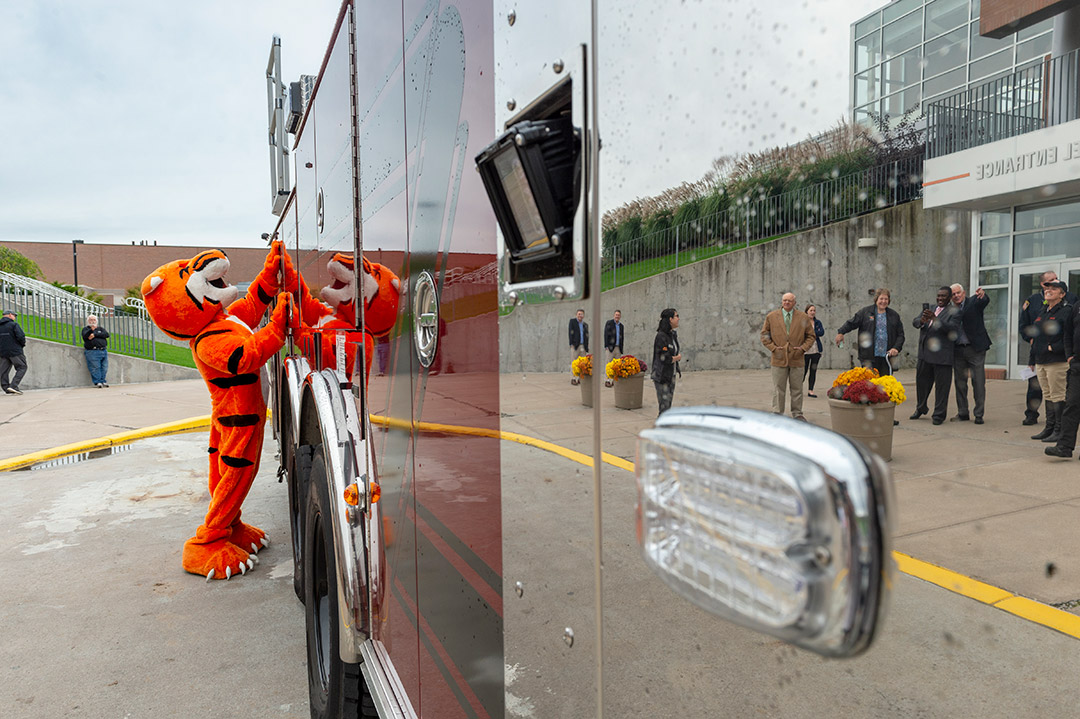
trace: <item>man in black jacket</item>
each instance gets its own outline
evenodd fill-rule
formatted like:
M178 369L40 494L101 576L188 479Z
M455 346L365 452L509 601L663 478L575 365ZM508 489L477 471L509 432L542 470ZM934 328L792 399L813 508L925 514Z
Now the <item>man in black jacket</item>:
M585 313L583 309L577 309L575 318L570 319L568 327L569 342L571 353L571 361L580 356L589 354L589 329L588 324L584 321ZM570 382L575 385L579 384L579 378L573 377Z
M1045 307L1044 289L1051 283L1058 281L1057 273L1051 269L1040 276L1040 287L1022 304L1019 320L1019 333L1021 338L1027 341L1029 345L1035 333L1033 326L1036 319ZM1038 423L1039 415L1039 407L1043 398L1037 377L1033 376L1028 379L1025 409L1025 418L1021 424L1030 426ZM1065 301L1075 308L1080 300L1072 291L1066 291Z
M1075 447L1078 428L1080 424L1080 330L1080 303L1072 306L1072 324L1073 334L1071 348L1067 350L1069 364L1066 394L1059 420L1060 435L1055 446L1048 447L1044 450L1046 455L1070 458Z
M621 321L621 311L616 309L613 314L613 319L607 321L604 330L604 346L606 351L605 364L613 359L624 354L625 329ZM612 381L607 379L605 382L606 386L612 386Z
M913 320L913 325L920 330L916 380L917 407L909 419L916 420L928 412L928 403L931 387L935 389L935 403L932 421L934 425L941 425L946 418L953 371L954 342L959 330L960 312L950 303L951 287L943 286L937 292L935 308L926 308Z
M958 283L951 286L953 303L959 309L961 322L954 350L954 380L956 392L957 415L950 421L968 421L970 417L967 394L968 380L970 376L974 405L975 424L983 424L985 405L985 355L992 343L985 328L984 311L990 300L981 287L976 290L974 297L968 297L962 285Z
M1062 435L1059 425L1059 419L1064 409L1068 371L1068 361L1072 354L1073 338L1073 308L1064 302L1066 285L1060 281L1047 284L1045 291L1046 306L1033 325L1037 333L1032 337L1028 366L1037 372L1046 407L1046 424L1043 431L1031 438L1056 444Z
M27 370L24 349L26 343L25 334L21 327L16 323L16 313L9 309L4 311L0 321L0 386L6 394L18 395L22 394L19 386ZM14 376L9 384L9 374L12 367L16 370Z

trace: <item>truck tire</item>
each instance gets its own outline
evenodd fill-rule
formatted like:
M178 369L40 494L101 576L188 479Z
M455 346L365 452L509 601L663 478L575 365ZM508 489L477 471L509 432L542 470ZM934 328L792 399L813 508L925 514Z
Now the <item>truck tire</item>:
M304 602L302 549L303 545L303 518L306 495L306 479L310 472L313 449L307 445L297 446L291 421L287 417L281 431L282 464L285 468L289 502L290 535L294 566L293 587L299 601Z
M345 663L340 659L338 628L339 609L336 582L335 561L326 466L321 447L314 450L307 488L303 526L304 600L306 619L307 659L310 711L313 719L377 719L377 713L358 664Z

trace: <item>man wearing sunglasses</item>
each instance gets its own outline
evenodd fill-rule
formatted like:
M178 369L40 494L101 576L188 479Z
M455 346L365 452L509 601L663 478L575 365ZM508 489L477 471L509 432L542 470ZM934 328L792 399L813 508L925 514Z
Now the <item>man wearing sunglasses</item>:
M1019 334L1030 345L1038 331L1034 327L1036 319L1046 307L1044 293L1046 287L1058 281L1058 277L1056 271L1050 270L1040 275L1040 287L1022 304L1019 321ZM1037 377L1033 376L1028 379L1025 410L1025 417L1022 424L1027 426L1036 425L1039 419L1039 408L1043 398L1041 389ZM1078 300L1077 295L1068 290L1065 296L1065 302L1076 307Z

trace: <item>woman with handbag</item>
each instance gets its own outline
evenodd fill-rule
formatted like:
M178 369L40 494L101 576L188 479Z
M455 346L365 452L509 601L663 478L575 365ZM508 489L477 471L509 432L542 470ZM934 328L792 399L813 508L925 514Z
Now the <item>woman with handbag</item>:
M678 364L681 357L676 329L679 323L678 311L669 307L661 312L659 325L654 343L651 378L656 389L659 409L658 415L662 414L671 407L676 380L675 375L682 376Z

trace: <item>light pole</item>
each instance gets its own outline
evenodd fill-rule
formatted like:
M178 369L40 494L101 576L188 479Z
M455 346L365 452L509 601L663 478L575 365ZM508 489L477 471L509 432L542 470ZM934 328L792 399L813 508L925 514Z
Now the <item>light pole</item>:
M73 253L73 265L74 285L77 289L78 287L77 252L77 245L84 244L84 240L80 239L72 239Z

